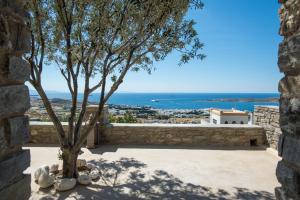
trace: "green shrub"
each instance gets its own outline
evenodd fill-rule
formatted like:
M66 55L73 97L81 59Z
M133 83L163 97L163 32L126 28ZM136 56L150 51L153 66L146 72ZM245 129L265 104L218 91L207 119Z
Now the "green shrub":
M131 112L127 111L126 112L124 115L125 116L117 116L109 115L109 121L112 123L137 123L137 119Z

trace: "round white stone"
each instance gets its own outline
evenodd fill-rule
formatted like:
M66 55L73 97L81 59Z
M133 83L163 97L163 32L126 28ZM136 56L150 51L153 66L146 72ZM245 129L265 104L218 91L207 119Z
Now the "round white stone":
M59 168L59 165L58 164L54 164L50 166L50 173L57 173Z
M90 173L89 175L92 180L94 180L98 178L99 176L99 171L97 169L93 169Z
M92 170L96 168L96 167L97 166L92 163L87 163L86 167L90 170Z
M58 179L56 183L55 184L55 189L58 191L66 191L74 188L76 184L76 179L72 178L65 178L63 179Z
M44 174L42 173L39 177L38 181L38 185L42 188L47 188L53 185L54 183L54 177L47 175L49 174Z
M39 181L38 180L41 174L44 174L49 175L49 167L46 165L44 165L40 167L34 172L34 177L35 181Z
M91 183L91 179L89 175L82 174L84 175L79 175L79 177L77 179L78 182L83 185L87 185Z

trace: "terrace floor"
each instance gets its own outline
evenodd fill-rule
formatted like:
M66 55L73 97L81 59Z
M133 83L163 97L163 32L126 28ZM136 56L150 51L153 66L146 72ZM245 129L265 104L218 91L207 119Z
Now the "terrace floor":
M32 181L32 199L126 199L248 199L254 200L275 199L274 194L274 188L279 185L276 178L275 173L276 165L279 159L276 155L271 152L264 149L218 149L162 146L103 146L94 150L83 149L84 153L78 157L88 160L92 160L101 166L101 178L97 181L86 187L77 185L76 188L68 192L58 193L52 188L45 190L39 190L37 184ZM31 166L25 171L28 173L33 173L35 169L44 164L49 164L59 163L57 159L58 147L25 147L31 149Z

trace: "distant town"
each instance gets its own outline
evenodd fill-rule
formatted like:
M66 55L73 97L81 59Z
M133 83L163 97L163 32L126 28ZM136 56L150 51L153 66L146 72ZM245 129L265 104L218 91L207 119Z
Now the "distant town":
M109 110L109 116L110 122L125 123L164 123L187 124L200 124L204 120L209 121L209 110L201 109L157 109L147 106L138 106L118 105L108 104ZM29 116L31 121L51 121L43 104L42 100L36 97L31 97L31 107L27 114ZM52 105L60 121L64 121L67 122L71 103L69 100L54 98L50 100ZM80 110L81 103L78 103L78 107L77 114ZM96 103L90 103L90 105L94 105Z
M182 124L251 124L252 119L251 112L232 110L208 109L159 109L148 106L136 106L122 105L108 104L109 114L109 121L112 123L149 123ZM31 121L52 121L49 117L42 101L38 96L31 96L31 109L27 113ZM67 122L71 103L70 100L55 98L50 99L50 100L55 111L60 121ZM232 98L233 99L221 99L221 101L236 101L269 102L279 101L277 98L267 98L261 99L251 98L240 98L236 99ZM79 101L77 107L78 108L77 113L80 113L81 104ZM90 102L89 105L96 105L96 103ZM214 101L213 99L208 101Z

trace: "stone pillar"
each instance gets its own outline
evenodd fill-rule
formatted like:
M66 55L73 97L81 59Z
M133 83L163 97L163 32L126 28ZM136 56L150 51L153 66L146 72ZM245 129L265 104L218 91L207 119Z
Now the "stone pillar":
M27 28L26 24L28 19L28 15L24 8L24 0L0 0L0 199L29 199L31 192L30 184L31 180L31 175L24 175L23 172L30 164L30 154L29 150L22 150L22 145L29 140L29 127L28 118L23 115L30 107L29 89L23 83L29 79L30 69L27 63L22 59L22 55L30 50L30 33Z
M95 148L95 145L100 143L100 138L102 139L101 135L103 135L102 132L104 131L105 127L105 125L109 123L108 120L108 107L109 106L105 105L103 110L102 115L99 122L98 121L96 125L94 128L90 133L87 138L87 148ZM94 116L98 108L98 106L96 105L89 105L91 106L87 106L86 113L86 120L84 121L87 121L92 117Z
M279 47L279 51L278 64L280 71L284 73L284 77L279 84L279 90L281 94L280 101L280 125L283 134L278 143L278 153L283 159L278 163L276 173L278 181L281 183L281 187L276 188L275 191L277 199L281 200L286 199L300 199L300 0L278 0L282 5L279 12L281 22L280 33L284 38Z

